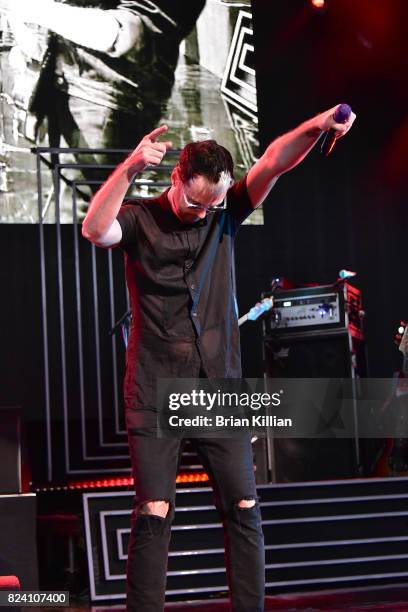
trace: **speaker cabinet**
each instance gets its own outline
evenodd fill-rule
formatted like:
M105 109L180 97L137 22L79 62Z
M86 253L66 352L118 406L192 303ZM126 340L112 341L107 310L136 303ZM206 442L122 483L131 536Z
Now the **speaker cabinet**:
M264 338L265 373L267 377L290 378L350 378L355 375L363 377L367 375L365 344L363 340L350 336L347 331L331 331L331 333L319 334L315 332L303 333L288 333Z
M326 330L322 334L315 330L308 332L287 332L279 335L264 337L265 373L267 377L278 378L349 378L360 375L365 376L367 371L364 341L351 336L347 330ZM367 458L361 447L365 445L356 439L338 439L274 438L268 433L266 444L267 459L269 470L268 481L281 482L290 482L337 479L360 476L368 471Z

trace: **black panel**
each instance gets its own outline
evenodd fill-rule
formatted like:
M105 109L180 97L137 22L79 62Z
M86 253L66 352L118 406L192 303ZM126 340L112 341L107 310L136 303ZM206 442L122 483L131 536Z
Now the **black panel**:
M19 578L22 590L38 590L37 552L36 545L36 498L34 494L28 495L14 495L0 496L0 575L15 575Z
M20 434L20 412L18 408L7 407L0 407L0 494L9 493L17 493L21 492L21 457Z

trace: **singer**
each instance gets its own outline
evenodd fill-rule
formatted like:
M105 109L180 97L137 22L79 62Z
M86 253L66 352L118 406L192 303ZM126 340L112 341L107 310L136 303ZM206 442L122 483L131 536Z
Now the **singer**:
M302 161L323 133L333 129L339 138L349 130L355 119L353 112L344 123L335 122L336 107L320 114L274 140L242 180L233 182L233 161L229 152L213 140L190 143L182 151L171 178L172 185L157 198L122 204L133 176L151 164L159 164L172 144L158 140L168 131L164 124L146 135L126 160L119 165L93 198L82 227L83 236L102 248L121 247L125 253L127 281L132 305L132 326L127 350L124 395L130 453L137 492L132 516L127 569L127 609L131 612L162 612L164 605L170 527L174 516L175 482L181 440L156 438L155 387L157 378L198 377L241 377L239 333L234 300L231 269L234 238L245 218L264 201L279 177ZM197 440L197 450L210 478L225 534L226 561L232 609L237 612L260 611L264 609L264 554L260 512L256 494L251 443L248 437Z

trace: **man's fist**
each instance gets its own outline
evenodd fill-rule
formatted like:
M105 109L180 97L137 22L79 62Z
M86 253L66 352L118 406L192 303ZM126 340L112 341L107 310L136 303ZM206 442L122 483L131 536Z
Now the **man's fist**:
M151 132L143 138L136 148L126 160L125 164L131 174L142 171L147 165L155 165L160 164L167 150L171 148L173 144L169 141L163 142L158 142L157 139L163 134L168 131L168 127L166 125L162 125Z
M352 112L347 120L343 123L337 123L334 118L334 114L340 105L336 105L336 106L325 112L319 115L320 123L320 129L323 131L327 131L331 129L335 130L336 134L336 138L344 136L351 127L356 118L356 114Z

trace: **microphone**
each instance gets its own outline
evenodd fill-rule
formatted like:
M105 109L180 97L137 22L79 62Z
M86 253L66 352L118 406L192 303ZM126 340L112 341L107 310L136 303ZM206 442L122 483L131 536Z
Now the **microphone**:
M336 130L332 129L329 129L324 136L321 146L321 153L326 157L330 154L334 147L336 140ZM344 123L348 120L350 116L352 111L351 107L347 104L342 103L338 107L333 114L333 118L336 123Z

